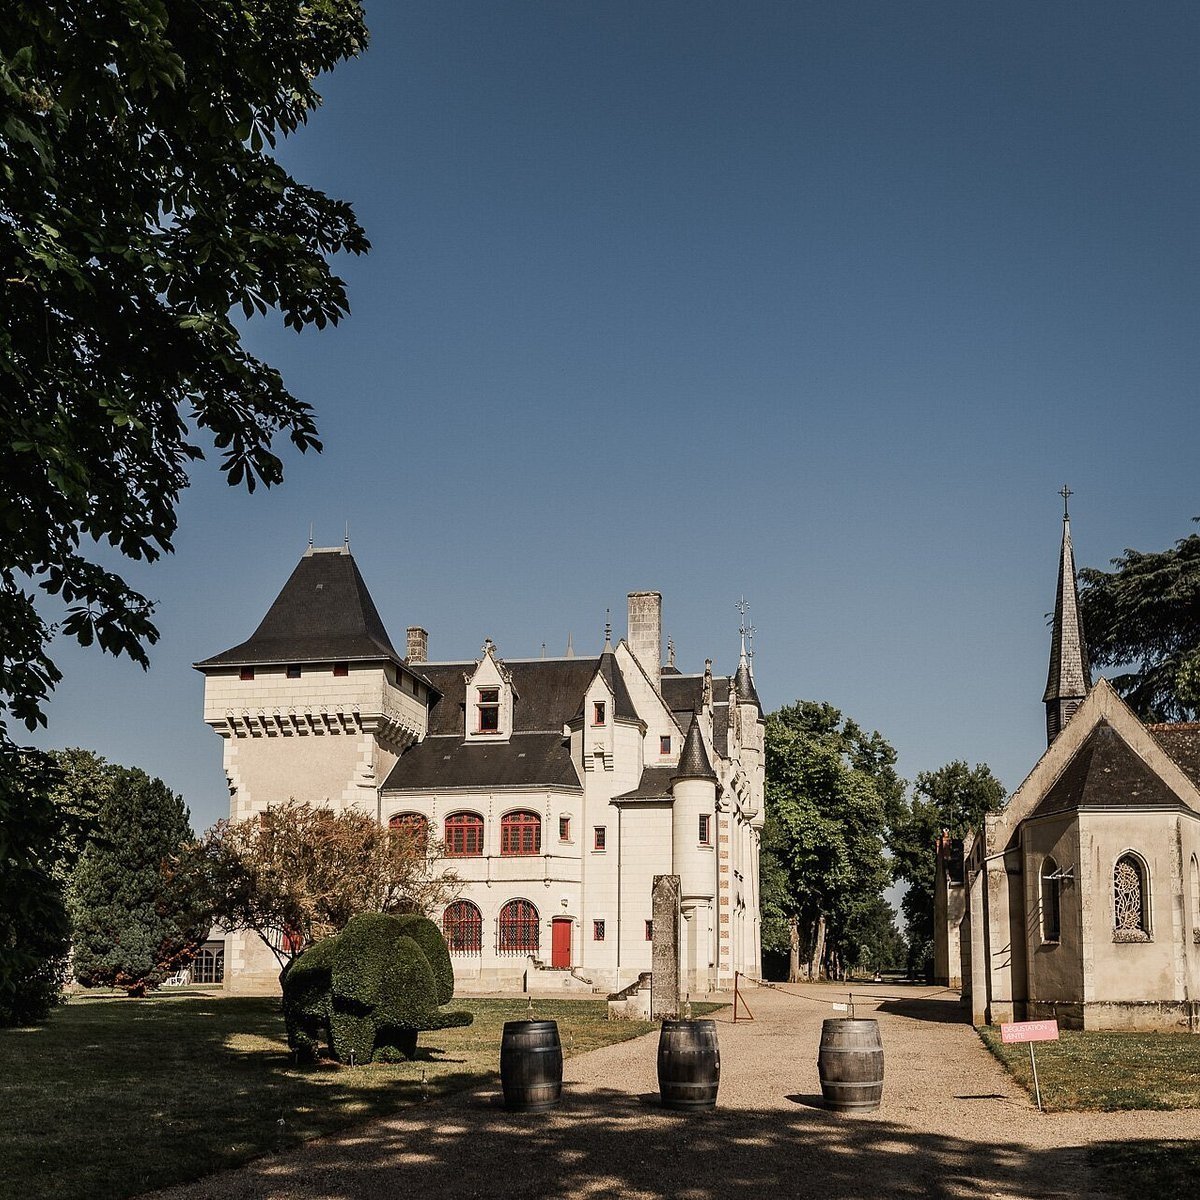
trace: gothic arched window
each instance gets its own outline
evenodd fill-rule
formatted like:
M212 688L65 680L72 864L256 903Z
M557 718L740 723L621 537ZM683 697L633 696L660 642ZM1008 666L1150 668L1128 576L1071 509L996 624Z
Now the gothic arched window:
M535 855L540 853L541 820L537 813L530 811L519 811L504 815L501 820L501 855Z
M534 953L540 948L540 924L537 910L528 900L516 899L505 904L499 913L499 938L498 949L500 953Z
M428 843L428 829L429 823L427 817L422 814L413 812L406 812L393 815L389 820L388 824L390 829L404 832L410 835L415 843L421 850L425 849Z
M482 944L482 917L479 908L468 900L458 900L448 906L443 915L443 931L450 953L477 954L481 952Z
M1125 853L1118 858L1114 867L1113 897L1114 911L1114 942L1145 942L1150 940L1149 927L1147 873L1141 860L1133 853Z
M1041 913L1042 939L1044 943L1059 943L1061 934L1061 874L1054 859L1047 856L1042 866L1040 881L1041 887Z
M483 855L483 843L484 823L482 817L471 813L455 813L447 817L445 823L445 853L447 857L477 857Z

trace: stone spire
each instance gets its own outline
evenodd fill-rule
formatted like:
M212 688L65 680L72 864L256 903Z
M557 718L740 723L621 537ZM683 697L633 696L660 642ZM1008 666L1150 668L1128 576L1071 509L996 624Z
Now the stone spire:
M1046 710L1048 744L1053 742L1085 697L1092 683L1082 618L1078 604L1075 567L1067 502L1072 493L1065 485L1060 494L1064 500L1063 530L1048 676L1043 700Z

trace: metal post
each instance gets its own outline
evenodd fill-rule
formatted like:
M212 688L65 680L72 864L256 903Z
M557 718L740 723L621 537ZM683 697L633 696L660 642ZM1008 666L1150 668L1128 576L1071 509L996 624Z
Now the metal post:
M1040 1111L1044 1111L1040 1092L1040 1088L1036 1066L1036 1060L1034 1052L1034 1044L1031 1040L1028 1044L1029 1048L1032 1072L1035 1089L1035 1094L1038 1106Z

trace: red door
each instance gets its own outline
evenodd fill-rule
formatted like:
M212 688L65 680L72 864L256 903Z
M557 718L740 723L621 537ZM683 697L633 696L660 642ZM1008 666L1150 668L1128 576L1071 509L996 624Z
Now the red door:
M552 951L551 966L555 968L571 968L571 942L573 921L569 918L554 918L552 922Z

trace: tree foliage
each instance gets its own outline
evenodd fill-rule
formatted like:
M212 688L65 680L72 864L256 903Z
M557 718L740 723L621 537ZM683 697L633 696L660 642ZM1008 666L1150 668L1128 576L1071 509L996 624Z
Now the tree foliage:
M1129 549L1111 562L1112 572L1087 567L1080 572L1080 601L1090 653L1096 666L1121 667L1136 663L1135 669L1113 677L1111 683L1143 720L1153 722L1200 719L1200 535L1193 534L1178 541L1172 548L1152 554Z
M986 763L970 768L965 761L956 760L934 771L918 773L911 803L892 823L888 840L894 876L907 882L908 886L901 903L909 942L921 959L932 942L937 839L944 829L953 837L961 837L980 826L985 816L1002 808L1007 794Z
M353 810L336 812L326 807L290 801L239 822L220 821L179 860L184 873L204 873L219 922L228 930L253 932L269 947L283 968L307 946L341 931L355 915L372 912L428 912L456 897L459 883L454 873L437 865L441 845L411 827L383 828L372 816Z
M58 777L53 759L37 751L22 751L0 739L0 1026L32 1023L43 1019L60 997L71 930L60 883L50 868L63 833L58 812L49 795Z
M146 664L146 647L157 639L151 603L92 553L88 544L107 542L127 559L152 560L172 548L177 502L205 436L218 449L230 485L274 484L283 477L275 440L282 434L299 450L320 449L311 409L288 392L279 374L244 349L234 317L276 310L293 329L335 322L348 310L344 283L330 271L328 258L339 251L364 252L369 245L349 206L291 178L271 152L320 103L315 78L361 50L367 34L358 0L23 0L0 8L0 444L0 736L7 736L6 713L33 729L60 674L46 652L53 630L34 605L38 587L65 605L61 633Z
M791 953L790 977L797 977L801 953L807 959L809 971L850 966L858 951L850 939L854 921L879 898L891 875L882 850L889 813L903 802L904 783L895 772L895 752L878 733L869 734L831 705L802 701L769 714L766 724L766 817L762 861L763 942L767 948Z
M137 768L113 768L111 787L99 808L95 831L80 856L71 891L71 912L74 930L72 965L76 980L88 986L108 985L140 995L192 961L208 934L212 915L201 894L181 871L168 869L170 861L192 840L188 811L179 795Z

